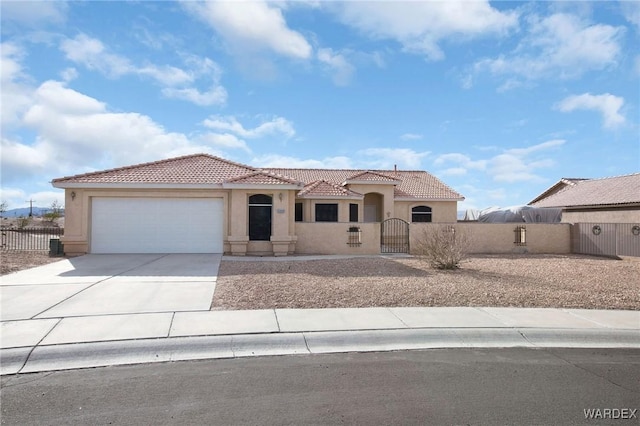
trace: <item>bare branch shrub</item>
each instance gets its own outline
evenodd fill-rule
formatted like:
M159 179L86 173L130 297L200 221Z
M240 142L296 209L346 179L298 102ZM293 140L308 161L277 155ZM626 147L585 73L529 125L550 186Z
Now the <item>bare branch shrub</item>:
M414 252L419 256L429 263L431 267L439 269L456 269L460 267L460 263L467 257L470 240L469 234L461 228L457 228L452 225L435 225L424 228L421 234L416 240L414 244Z

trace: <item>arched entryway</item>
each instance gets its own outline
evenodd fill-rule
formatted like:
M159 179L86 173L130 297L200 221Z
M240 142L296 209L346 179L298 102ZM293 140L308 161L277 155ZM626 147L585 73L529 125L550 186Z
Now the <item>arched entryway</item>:
M378 193L367 193L364 197L364 222L382 222L383 200L383 195Z

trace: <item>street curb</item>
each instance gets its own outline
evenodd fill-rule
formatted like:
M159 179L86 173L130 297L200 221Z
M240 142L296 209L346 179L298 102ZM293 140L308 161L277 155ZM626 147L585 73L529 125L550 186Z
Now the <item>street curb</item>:
M411 350L450 348L560 348L627 348L640 349L640 334L638 330L614 329L482 328L415 328L407 329L273 333L183 337L66 344L4 349L0 350L0 374L5 375L147 363L260 356Z

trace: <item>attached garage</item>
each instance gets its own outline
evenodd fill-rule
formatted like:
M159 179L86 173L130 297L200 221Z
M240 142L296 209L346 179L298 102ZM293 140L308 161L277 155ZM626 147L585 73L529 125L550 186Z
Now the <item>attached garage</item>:
M141 198L93 197L91 202L90 253L223 253L223 225L224 219L223 202L222 198Z

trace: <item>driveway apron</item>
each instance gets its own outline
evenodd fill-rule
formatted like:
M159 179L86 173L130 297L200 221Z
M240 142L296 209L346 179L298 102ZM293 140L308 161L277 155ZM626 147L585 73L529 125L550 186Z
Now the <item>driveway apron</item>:
M53 318L97 315L208 310L213 295L221 254L149 254L143 255L87 255L50 264L2 277L0 287L1 310L0 317L2 321L35 318Z

